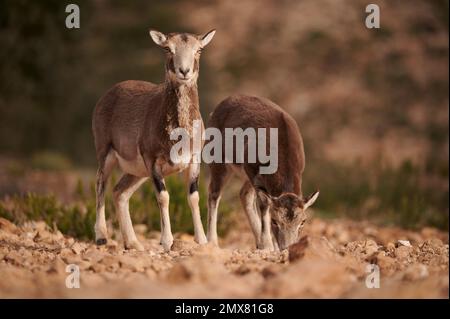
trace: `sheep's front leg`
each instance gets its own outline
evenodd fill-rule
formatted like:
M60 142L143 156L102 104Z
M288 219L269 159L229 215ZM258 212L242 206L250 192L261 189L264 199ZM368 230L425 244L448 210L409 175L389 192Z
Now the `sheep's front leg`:
M270 208L268 204L263 202L260 202L259 204L261 216L261 231L260 235L261 235L260 243L262 247L262 249L266 249L272 251L274 250L274 246L272 241L271 226L271 218L269 208Z
M171 230L170 220L169 213L169 201L170 197L167 191L164 179L162 175L158 170L154 169L152 174L154 187L155 189L157 200L160 210L161 234L161 239L160 243L165 251L170 251L171 247L173 243L173 236Z
M261 217L255 209L255 196L256 194L252 185L248 180L242 187L240 193L241 202L245 212L248 218L251 228L255 238L256 244L257 249L263 249L261 242L260 244L261 238L261 232L262 228L261 221Z
M200 164L190 164L187 173L188 197L188 202L191 210L194 228L194 237L196 242L200 244L206 244L207 242L206 236L203 227L201 219L199 203L198 181L200 170Z

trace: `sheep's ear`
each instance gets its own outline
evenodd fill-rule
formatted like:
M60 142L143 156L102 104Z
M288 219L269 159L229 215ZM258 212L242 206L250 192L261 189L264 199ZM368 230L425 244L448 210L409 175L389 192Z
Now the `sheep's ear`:
M199 39L201 43L201 46L204 47L211 41L214 36L216 32L216 30L214 29L201 36L200 35Z
M309 207L314 204L314 203L317 199L319 195L319 191L316 191L305 199L303 203L303 209L305 210Z
M166 42L167 38L164 34L158 31L151 29L150 28L149 33L152 39L157 45L161 46Z

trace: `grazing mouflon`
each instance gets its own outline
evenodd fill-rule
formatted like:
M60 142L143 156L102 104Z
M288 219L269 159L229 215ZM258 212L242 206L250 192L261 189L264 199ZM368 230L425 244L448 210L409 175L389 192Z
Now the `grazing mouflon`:
M299 232L306 220L306 209L314 203L318 196L318 191L305 198L302 194L302 176L305 165L305 158L302 138L297 125L293 118L273 102L262 98L240 95L234 95L221 102L212 113L207 128L218 128L225 136L225 129L239 128L244 130L262 128L278 130L278 166L275 172L271 174L261 174L261 162L250 163L246 160L242 163L220 163L214 162L210 164L210 177L208 207L208 241L218 244L216 225L217 221L217 210L223 188L229 177L234 173L244 181L240 194L242 204L248 218L256 240L257 247L263 249L284 249L298 240ZM248 138L245 142L244 152L248 152Z

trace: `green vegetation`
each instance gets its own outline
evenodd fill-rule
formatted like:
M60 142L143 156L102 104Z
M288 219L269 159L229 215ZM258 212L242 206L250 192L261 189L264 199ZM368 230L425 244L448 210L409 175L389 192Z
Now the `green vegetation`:
M68 158L61 154L56 152L47 151L45 152L39 152L32 155L30 162L30 167L34 169L43 170L52 170L56 171L67 170L71 168L72 164Z
M90 239L94 238L95 211L95 207L92 202L84 206L73 205L69 206L62 205L54 196L40 196L33 194L29 194L23 197L16 195L9 200L0 202L0 216L18 224L22 223L29 220L42 220L46 222L48 226L55 227L65 234L82 239Z
M64 26L66 1L0 0L0 177L0 201L7 193L11 198L0 203L0 215L19 222L28 219L44 219L51 226L55 223L63 232L91 239L95 219L94 188L80 182L72 205L64 205L53 197L36 195L17 196L28 191L30 170L69 172L78 169L94 170L96 165L91 128L91 116L95 103L103 93L115 83L130 79L162 82L164 74L163 55L147 34L149 27L165 32L182 31L201 33L215 27L218 31L211 47L203 53L199 83L201 112L205 122L216 104L229 94L241 93L268 97L287 110L299 123L306 148L307 162L303 189L307 192L319 187L322 193L314 206L325 216L346 216L415 228L426 224L448 229L448 145L449 141L448 108L448 42L449 0L417 0L411 10L405 10L393 1L383 3L381 29L365 29L365 2L330 2L325 6L319 1L267 1L255 15L253 7L236 2L232 10L220 2L197 0L76 1L81 10L81 30L67 30ZM386 152L392 152L405 141L403 151L417 140L420 167L407 161L396 169L369 156L361 163L350 164L359 154L352 156L352 139L340 145L337 157L329 158L324 149L343 131L362 136L370 148L387 144ZM151 186L148 182L132 198L130 208L134 222L147 225L149 230L159 230L159 212ZM171 177L167 181L171 196L171 215L174 231L193 231L183 180ZM231 221L227 212L240 206L237 199L221 203L221 231L225 232ZM206 190L204 182L200 184L202 219L206 222ZM107 201L107 216L115 221L114 208L109 189ZM37 178L45 187L45 172ZM399 153L400 160L415 158ZM390 138L397 142L390 146Z
M43 220L51 227L55 227L65 234L82 239L94 240L95 208L95 191L92 183L90 189L86 190L80 180L77 187L75 196L77 200L72 205L64 205L51 195L47 196L28 194L24 196L16 195L10 198L0 201L0 216L19 224L29 220ZM188 205L185 186L181 179L174 176L167 179L166 183L171 197L170 205L171 221L173 232L184 232L193 233L193 228L190 209ZM150 183L146 183L134 195L130 201L130 212L134 224L146 224L148 231L160 229L159 209ZM219 233L223 234L230 227L230 209L225 203L220 208L221 212L219 222ZM114 207L111 192L107 192L106 207L107 219L112 219L114 228L118 228L118 224L114 214ZM205 190L204 183L201 183L199 188L200 196L200 207L203 221L206 222L206 206L207 196Z
M407 160L401 167L395 169L376 164L369 170L359 162L352 165L341 165L331 162L318 164L311 162L304 176L305 183L304 190L313 190L316 184L321 191L319 199L314 206L323 216L346 216L356 219L364 219L378 222L382 224L395 225L416 229L426 225L448 230L449 217L448 208L448 188L436 186L426 186L421 182L425 174Z

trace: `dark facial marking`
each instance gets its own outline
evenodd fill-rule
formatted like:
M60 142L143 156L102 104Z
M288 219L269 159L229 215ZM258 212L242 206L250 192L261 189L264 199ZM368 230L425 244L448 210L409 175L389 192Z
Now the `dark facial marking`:
M198 59L195 59L194 64L194 72L197 72L199 69L199 63Z
M198 191L198 179L196 178L195 180L190 183L190 187L189 192L191 194L197 191Z
M277 204L285 209L286 213L285 217L290 223L295 217L295 212L297 208L299 203L297 198L293 196L287 195L283 196L282 195L280 199L279 199Z
M167 62L166 67L167 70L172 72L175 73L175 69L174 64L173 57L170 57Z
M185 34L181 34L181 40L185 42L189 41L188 40L188 36Z

